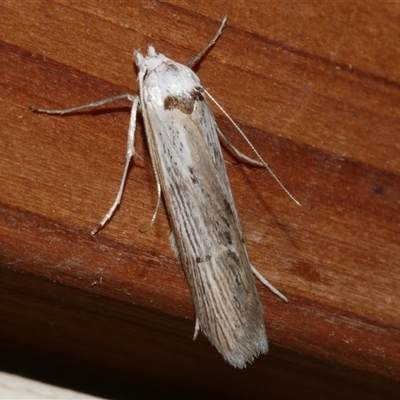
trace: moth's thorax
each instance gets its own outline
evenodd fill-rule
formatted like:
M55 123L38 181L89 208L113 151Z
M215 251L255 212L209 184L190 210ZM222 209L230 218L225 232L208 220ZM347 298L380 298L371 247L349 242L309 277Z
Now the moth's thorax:
M158 106L164 106L166 103L173 104L169 99L185 99L189 100L198 90L201 86L200 80L197 76L191 69L184 65L173 61L162 54L157 54L153 46L149 46L148 53L145 57L135 51L135 57L140 73L143 77L143 86L142 91L145 101L149 101Z

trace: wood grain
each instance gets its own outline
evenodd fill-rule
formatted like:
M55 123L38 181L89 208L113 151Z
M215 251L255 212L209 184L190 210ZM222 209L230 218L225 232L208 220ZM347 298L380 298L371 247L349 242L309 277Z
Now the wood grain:
M1 342L10 366L16 354L43 360L43 365L64 365L117 376L120 389L132 378L176 386L237 398L294 395L300 390L328 398L342 397L389 398L399 390L400 370L400 135L400 4L392 3L195 2L183 1L90 2L70 1L39 2L3 1L0 5L3 26L1 30L0 215ZM107 227L94 239L88 234L110 207L116 193L124 161L129 104L121 102L98 111L58 117L35 114L28 109L27 104L56 108L77 105L108 96L138 90L132 58L133 49L145 49L149 43L175 61L185 62L213 36L225 12L230 16L222 37L196 69L203 84L227 110L302 206L297 208L264 170L248 167L226 152L227 168L252 263L290 299L286 305L259 284L271 351L243 372L229 367L203 337L192 343L194 312L185 277L168 244L169 224L163 208L151 230L144 234L138 230L149 225L156 201L156 190L141 124L137 136L137 154L120 209ZM218 123L235 144L247 154L252 155L231 125L216 111Z

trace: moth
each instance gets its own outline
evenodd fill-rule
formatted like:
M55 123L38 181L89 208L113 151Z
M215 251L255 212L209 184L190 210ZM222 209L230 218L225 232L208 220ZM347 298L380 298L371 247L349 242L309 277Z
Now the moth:
M243 368L261 354L267 353L268 347L262 307L257 291L253 273L268 287L283 299L287 301L250 263L238 215L235 206L218 137L239 157L251 164L267 168L282 187L289 194L239 128L201 84L199 78L191 69L217 41L227 21L225 16L217 33L207 46L184 65L174 61L156 52L153 46L149 44L147 56L134 50L134 58L138 69L139 95L124 94L63 110L51 110L30 106L34 111L51 114L65 114L79 110L97 107L118 99L129 99L132 103L125 164L117 196L110 209L100 223L90 234L95 235L111 218L121 199L130 162L135 153L134 144L137 111L141 111L158 191L158 201L151 223L155 220L162 193L172 230L170 237L171 245L184 269L193 299L196 317L194 340L200 329L228 362L236 368ZM210 97L245 138L260 161L246 156L237 150L222 133L205 97Z

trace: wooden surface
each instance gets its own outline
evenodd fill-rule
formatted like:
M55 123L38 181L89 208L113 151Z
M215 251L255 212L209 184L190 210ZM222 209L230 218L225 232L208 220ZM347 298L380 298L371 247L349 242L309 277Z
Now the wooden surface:
M0 230L1 340L5 367L16 369L35 364L54 378L52 368L64 371L64 375L102 376L93 386L112 397L141 381L167 388L239 398L281 398L307 392L310 398L355 398L394 398L400 386L400 134L400 3L331 3L205 2L173 1L161 2L1 1L0 6L1 85L0 142ZM107 96L139 90L132 60L132 49L145 50L149 43L172 59L184 63L213 37L225 12L230 15L227 26L218 42L196 70L203 84L236 121L293 195L304 205L298 208L281 190L266 171L244 165L226 152L227 168L252 263L290 299L286 305L258 283L271 350L243 372L229 366L203 336L193 343L194 312L185 277L168 242L169 226L163 206L152 229L145 234L138 231L149 224L156 201L156 189L140 117L136 145L137 153L121 206L110 224L94 239L89 234L111 205L117 190L124 161L129 104L120 101L100 111L61 117L33 114L27 104L56 108L77 105ZM231 125L216 111L218 123L240 150L252 155Z

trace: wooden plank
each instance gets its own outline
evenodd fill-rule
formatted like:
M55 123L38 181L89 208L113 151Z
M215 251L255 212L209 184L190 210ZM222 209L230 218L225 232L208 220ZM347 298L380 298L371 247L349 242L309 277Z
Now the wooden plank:
M131 169L123 203L111 223L94 239L88 234L108 209L116 193L124 160L129 105L123 102L97 112L55 118L30 112L28 103L49 107L73 106L114 94L137 91L136 72L132 67L132 49L145 51L149 43L175 61L185 62L213 36L225 12L229 14L228 25L219 41L196 70L202 81L246 133L255 146L302 205L301 209L289 200L265 170L248 167L227 153L227 167L252 263L291 300L286 305L259 285L272 354L258 359L248 371L272 370L270 362L292 361L298 354L306 366L311 360L344 368L357 380L357 373L366 374L365 383L375 387L397 387L400 378L399 307L400 226L399 222L400 176L399 138L400 102L400 6L396 3L253 3L219 2L215 4L184 2L18 2L4 1L0 6L4 26L0 33L2 79L1 83L0 234L0 276L4 299L20 298L20 309L13 314L3 306L10 329L2 328L2 337L12 346L25 343L26 329L40 323L46 309L45 305L35 318L25 306L41 300L40 290L27 290L39 281L46 300L66 286L61 304L73 314L78 309L72 296L100 296L99 305L114 304L102 317L125 324L117 310L122 307L134 314L135 306L149 314L147 325L163 346L182 346L186 368L192 360L201 365L187 369L196 374L196 368L209 368L209 360L217 364L211 370L236 375L204 338L191 343L194 312L184 275L170 248L168 240L169 226L164 210L160 210L154 227L145 235L138 230L148 225L156 202L156 190L143 133L138 132L136 165ZM56 343L35 336L26 348L59 353L70 336L64 331L75 326L68 312L63 324L64 339ZM197 385L223 393L224 389L206 374L185 380L186 385ZM222 130L244 151L248 150L231 125L216 111ZM109 331L98 343L121 340L121 333ZM160 367L155 375L178 381L178 376ZM174 326L188 334L172 345ZM83 301L80 317L83 324L92 313ZM254 393L261 393L260 382L254 381ZM162 340L164 329L170 333ZM45 335L45 325L38 330Z

